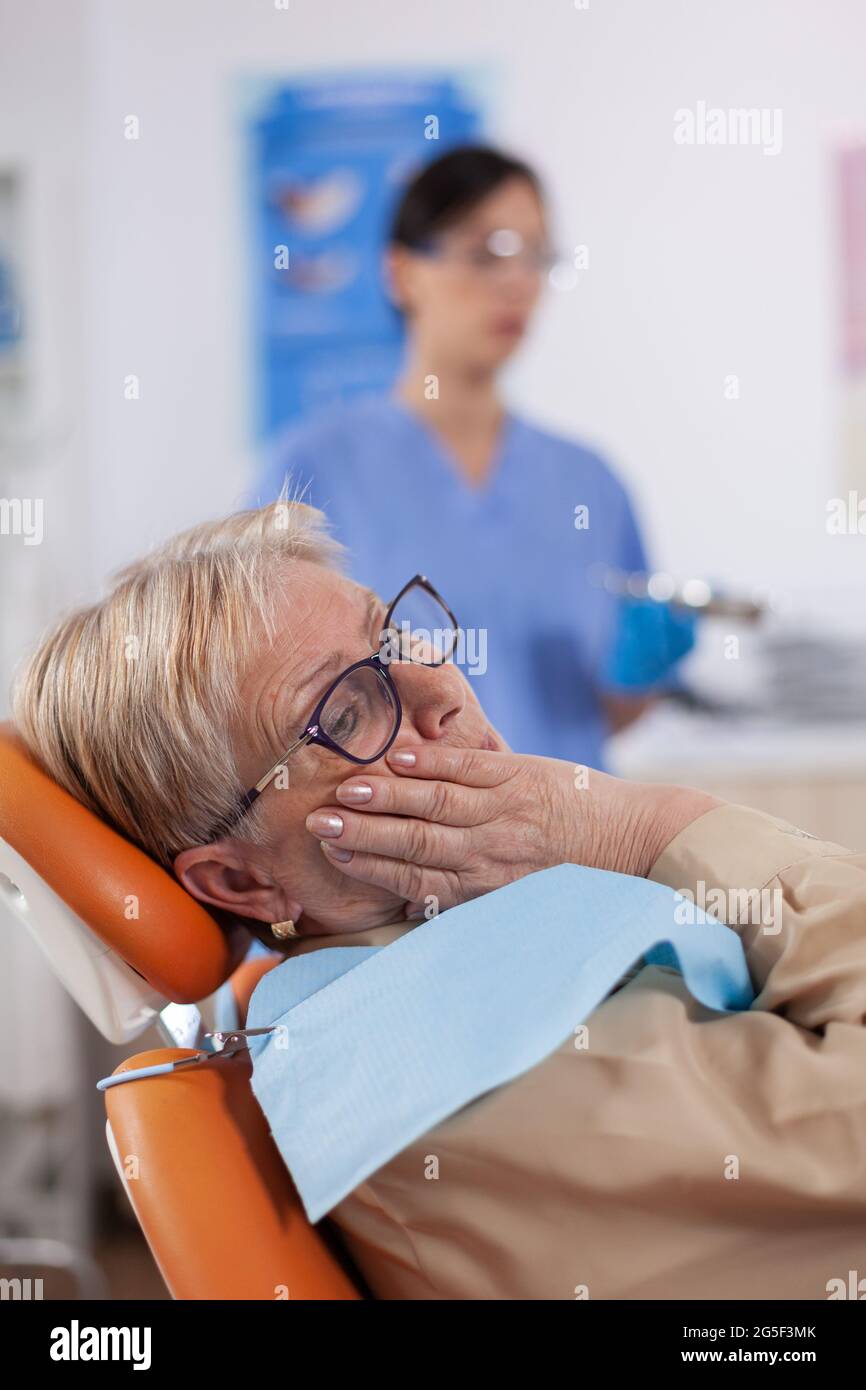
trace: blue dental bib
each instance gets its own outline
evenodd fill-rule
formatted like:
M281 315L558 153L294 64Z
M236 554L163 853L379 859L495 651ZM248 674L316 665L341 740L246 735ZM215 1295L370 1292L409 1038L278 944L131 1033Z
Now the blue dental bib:
M670 888L643 879L567 864L530 875L422 923L385 947L334 946L291 957L267 973L256 987L248 1010L247 1027L276 1026L266 1035L250 1037L254 1091L311 1221L316 1223L355 1188L418 1137L484 1093L517 1077L555 1051L588 1017L634 963L674 966L697 1001L721 1013L748 1009L754 997L742 945L736 932L688 904Z

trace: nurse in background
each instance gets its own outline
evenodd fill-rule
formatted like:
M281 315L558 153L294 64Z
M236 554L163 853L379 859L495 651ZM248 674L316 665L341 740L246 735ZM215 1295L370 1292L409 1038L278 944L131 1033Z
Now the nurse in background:
M514 749L604 767L604 739L639 716L692 641L691 627L656 605L623 605L592 580L605 567L629 571L649 568L626 488L599 454L516 416L500 398L497 375L523 340L552 263L542 190L532 168L490 148L456 148L422 170L404 192L394 219L387 256L388 285L407 327L404 370L389 394L336 407L283 435L269 461L262 501L278 495L286 473L310 503L323 509L351 553L351 574L388 599L420 571L445 595L466 637L457 658L493 723Z

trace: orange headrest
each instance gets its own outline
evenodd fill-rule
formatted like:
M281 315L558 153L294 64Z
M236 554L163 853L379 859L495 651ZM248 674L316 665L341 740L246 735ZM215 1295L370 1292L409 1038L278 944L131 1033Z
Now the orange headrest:
M249 944L249 934L240 926L228 931L159 864L74 799L39 768L10 724L0 724L0 836L10 844L91 930L163 995L178 1003L195 1002L213 993L227 978ZM131 913L130 898L138 899Z

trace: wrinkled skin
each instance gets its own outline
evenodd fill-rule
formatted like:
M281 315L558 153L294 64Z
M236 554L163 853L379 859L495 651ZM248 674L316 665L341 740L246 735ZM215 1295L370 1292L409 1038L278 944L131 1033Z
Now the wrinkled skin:
M532 872L564 861L644 875L676 831L718 802L691 789L635 785L561 761L512 754L486 720L467 679L452 663L433 668L399 661L390 666L405 713L398 737L385 759L361 768L316 745L300 749L289 761L289 786L268 786L262 798L267 843L259 845L231 836L183 851L174 862L178 878L195 897L231 915L262 924L262 940L277 948L267 924L293 918L304 935L339 934L404 920L410 908L442 910ZM386 607L358 584L309 562L297 561L287 575L277 639L250 654L240 686L244 715L235 734L235 752L244 784L250 786L284 755L331 681L343 668L376 650ZM361 801L347 789L360 785L372 793ZM400 765L399 754L415 753L413 766Z
M405 898L391 889L348 879L320 850L320 836L307 829L306 819L316 808L333 804L336 788L355 766L328 749L312 746L299 749L288 762L289 784L284 790L273 783L263 794L261 805L269 843L261 847L230 835L213 844L184 850L175 860L175 873L195 897L228 913L267 924L293 917L305 933L344 932L405 919ZM368 589L308 561L296 561L287 575L276 642L269 646L264 636L250 657L239 688L244 712L235 736L235 753L244 784L251 787L281 756L303 727L324 691L342 669L376 650L386 607L380 600L371 612ZM434 668L397 661L390 667L403 707L403 722L395 745L439 743L454 748L503 747L480 708L469 683L454 664ZM382 780L396 776L383 760L362 769ZM268 946L278 944L265 933Z
M396 750L388 759L401 778L353 777L337 788L336 802L363 810L339 809L344 829L326 841L331 853L340 852L339 866L349 878L391 888L409 902L411 912L429 915L490 891L525 875L566 861L645 877L666 844L685 824L717 803L712 798L687 788L659 787L629 783L583 767L548 758L450 748L440 743ZM361 801L356 791L360 783L372 793ZM408 753L415 758L413 766L402 766Z

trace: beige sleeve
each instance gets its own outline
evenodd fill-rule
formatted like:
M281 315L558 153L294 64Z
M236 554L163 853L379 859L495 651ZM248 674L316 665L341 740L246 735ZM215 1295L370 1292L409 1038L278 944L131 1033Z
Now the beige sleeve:
M379 1296L418 1298L569 1299L579 1298L820 1299L866 1295L866 857L813 839L788 825L743 807L723 806L706 813L671 842L650 877L718 905L742 939L758 997L750 1011L720 1016L697 1003L676 971L650 966L601 1004L588 1021L588 1047L578 1051L571 1039L539 1065L448 1119L374 1175L335 1213L354 1253ZM749 905L760 888L774 893L772 930Z
M757 995L754 1008L774 1012L806 1029L819 1032L834 1022L861 1027L866 1021L866 855L850 853L838 845L820 841L785 822L742 806L726 805L705 813L679 834L658 859L648 877L685 893L739 932ZM797 1034L783 1032L781 1038L796 1046Z

